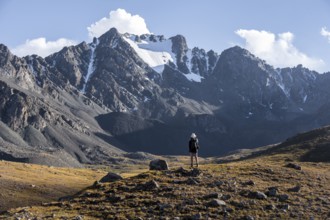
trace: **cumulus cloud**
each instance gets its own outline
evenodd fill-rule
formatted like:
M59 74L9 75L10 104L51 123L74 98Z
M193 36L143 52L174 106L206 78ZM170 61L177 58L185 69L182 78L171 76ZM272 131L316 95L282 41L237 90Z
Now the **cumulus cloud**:
M28 40L23 44L11 49L11 50L15 55L20 56L24 56L29 55L36 54L42 57L45 57L62 49L63 47L77 44L75 41L63 38L61 38L55 41L47 41L46 38L35 38L37 39Z
M99 37L111 28L115 27L120 33L129 33L139 35L143 34L150 33L145 22L143 18L138 15L132 15L124 10L125 9L117 9L116 11L112 11L109 13L109 17L105 17L96 22L88 27L87 28L89 35L89 37L93 38L94 37Z
M240 29L234 32L245 40L245 48L257 56L265 60L270 64L276 67L291 67L296 66L300 64L313 70L316 70L320 72L324 71L325 63L322 59L312 58L301 52L293 45L294 36L291 32L287 32L279 34L277 36L273 33L265 31L251 30Z
M330 44L330 31L327 30L326 27L323 27L321 30L321 35L327 38Z

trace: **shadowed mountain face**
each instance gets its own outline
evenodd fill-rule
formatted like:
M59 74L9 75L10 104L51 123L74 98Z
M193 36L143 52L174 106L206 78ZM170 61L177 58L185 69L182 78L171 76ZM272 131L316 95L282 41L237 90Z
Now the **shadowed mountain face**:
M146 151L158 154L187 154L187 143L190 135L193 131L198 135L201 147L200 155L219 155L238 148L249 148L279 142L299 132L330 124L330 116L327 112L330 95L330 73L321 74L307 69L299 65L293 68L276 69L247 51L239 47L230 48L219 54L198 48L189 49L184 37L180 35L167 39L163 36L119 34L116 29L112 29L92 42L66 47L44 59L35 55L22 58L12 55L6 46L0 44L0 116L2 121L0 135L4 143L0 151L16 158L37 158L44 153L49 157L59 154L61 159L70 161L74 164L85 163L108 163L122 160L125 151Z

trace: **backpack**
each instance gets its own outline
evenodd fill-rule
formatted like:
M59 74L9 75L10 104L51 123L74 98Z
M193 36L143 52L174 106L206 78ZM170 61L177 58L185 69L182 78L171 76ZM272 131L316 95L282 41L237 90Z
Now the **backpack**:
M195 139L191 139L189 142L189 150L191 151L195 151L199 148L198 143L199 142Z

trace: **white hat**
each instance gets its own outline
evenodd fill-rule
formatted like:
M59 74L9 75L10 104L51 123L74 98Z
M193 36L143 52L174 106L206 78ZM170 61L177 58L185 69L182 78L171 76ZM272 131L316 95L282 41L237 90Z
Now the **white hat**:
M191 138L196 138L197 137L195 133L192 133L191 136Z

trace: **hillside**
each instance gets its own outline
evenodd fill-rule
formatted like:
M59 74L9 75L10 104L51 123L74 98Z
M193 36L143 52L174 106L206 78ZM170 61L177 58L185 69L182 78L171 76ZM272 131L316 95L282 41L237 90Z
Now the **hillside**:
M146 161L134 166L127 166L124 179L111 183L103 183L97 182L74 195L58 201L42 203L43 205L12 209L2 213L0 217L8 219L150 219L274 219L330 219L330 166L328 157L330 148L326 147L329 140L330 127L325 127L297 135L278 145L262 147L254 150L241 150L222 158L202 158L200 167L196 169L187 169L189 162L188 157L167 157L171 169L167 171L146 171L148 165ZM120 166L112 167L112 171L123 172L124 168ZM102 173L94 173L94 177L100 177ZM83 173L76 172L77 178ZM138 173L131 169L139 169Z
M312 162L330 162L330 126L323 127L306 132L298 134L288 139L281 143L253 149L246 149L238 150L228 154L229 155L219 158L212 158L218 162L224 162L242 160L261 157L264 156L276 156L280 155L280 157L285 158L289 161Z
M69 168L48 166L17 162L13 162L0 160L0 198L0 212L12 208L34 205L39 205L46 202L56 201L60 198L75 194L80 191L91 185L96 181L100 180L109 171L117 173L124 177L131 177L147 170L149 160L156 158L163 158L140 152L136 153L128 153L124 156L131 159L127 159L121 164L112 164L111 166L97 165L89 165L84 168ZM172 165L176 166L188 163L184 157L167 157L167 161L171 161Z
M57 219L222 219L228 217L228 219L267 219L271 218L280 219L325 219L330 216L330 187L328 183L330 178L330 165L325 163L319 163L299 162L301 170L287 167L287 162L276 157L263 157L257 159L221 164L203 164L200 169L189 170L182 168L177 168L167 171L150 171L112 183L99 183L89 187L85 190L74 196L61 201L45 203L43 205L13 209L3 213L0 217L8 219Z
M0 161L1 170L0 171L0 212L10 208L41 204L43 202L48 202L56 200L61 197L76 193L90 185L96 180L105 175L106 172L101 170L96 170L79 168L62 168L21 163L4 161Z

